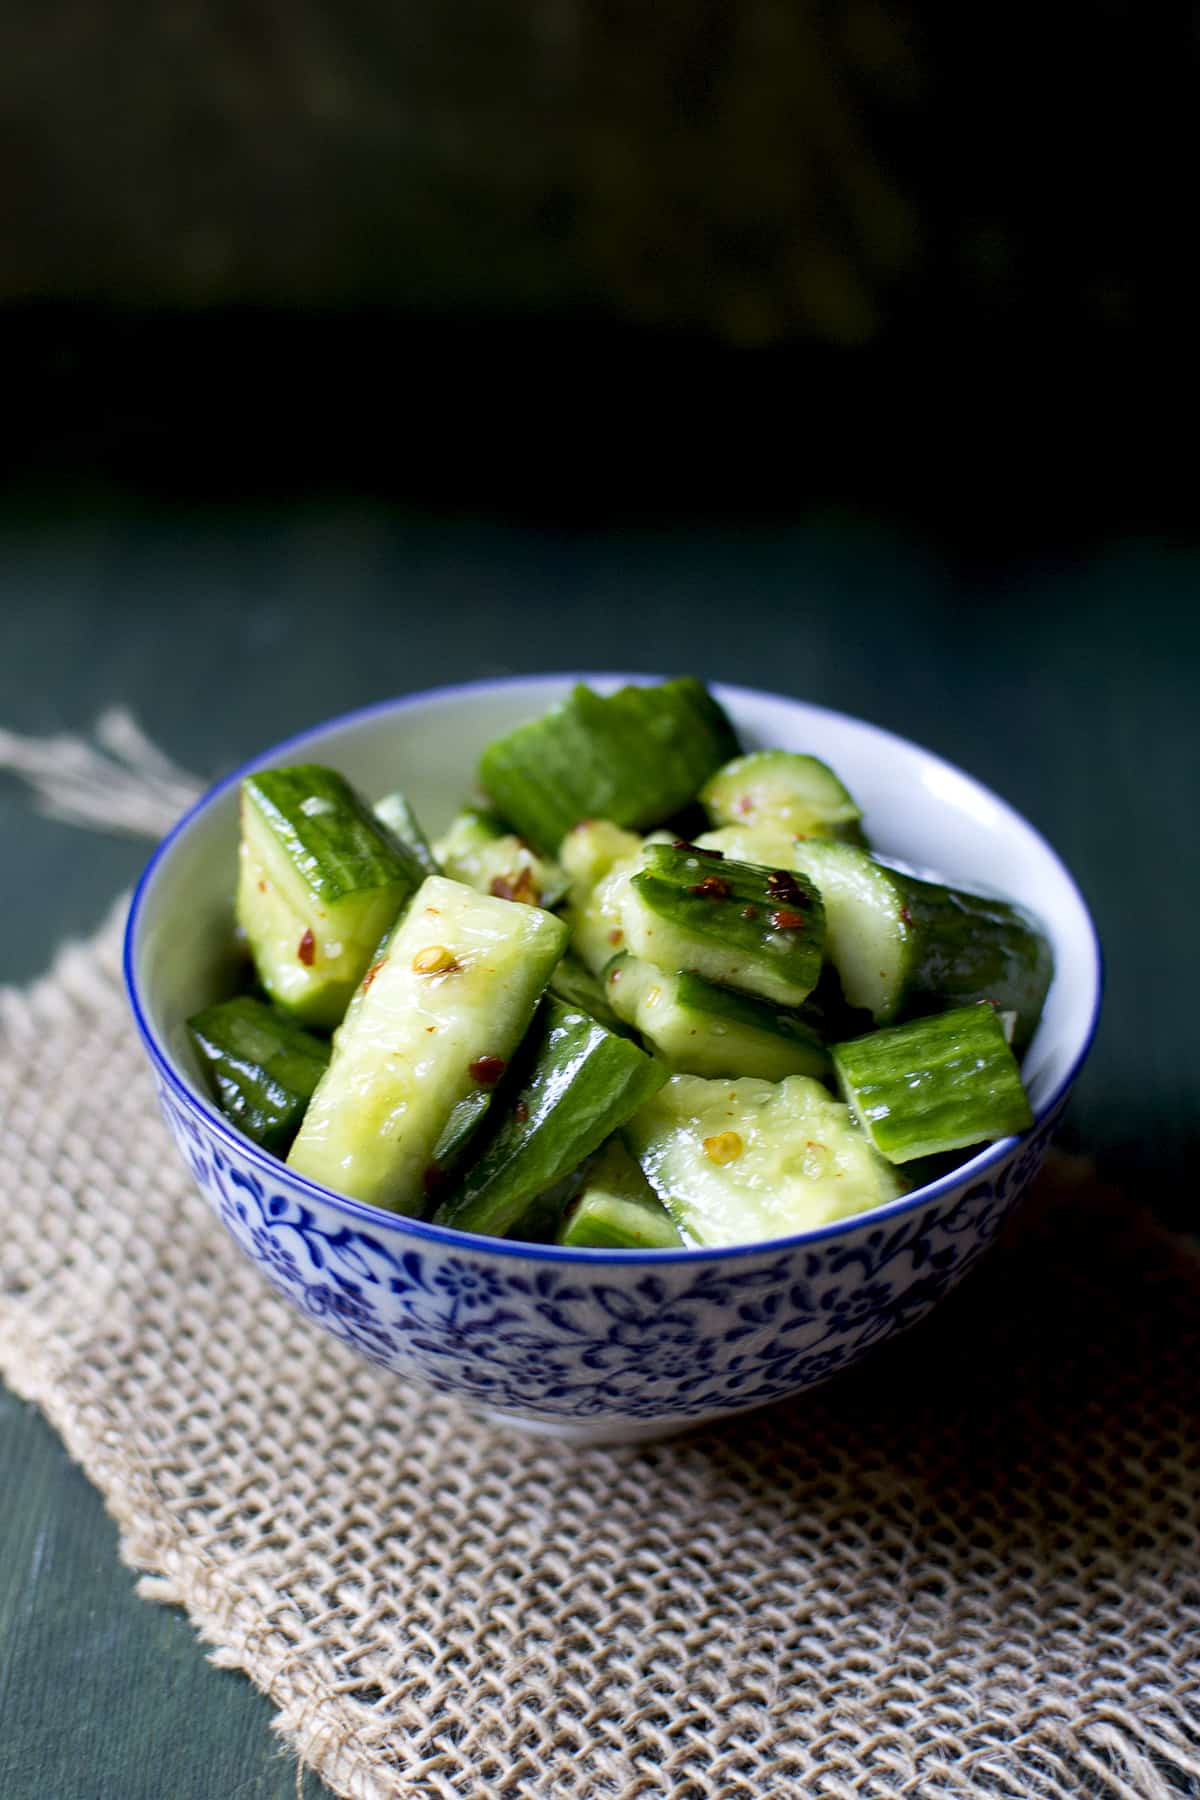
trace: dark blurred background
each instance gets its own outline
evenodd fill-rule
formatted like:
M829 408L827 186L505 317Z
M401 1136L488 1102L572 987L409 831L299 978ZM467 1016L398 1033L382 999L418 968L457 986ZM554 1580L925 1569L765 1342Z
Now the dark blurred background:
M785 513L827 498L897 512L962 541L1004 520L1008 541L1123 521L1178 526L1193 493L1191 432L1198 25L1192 5L1106 0L985 8L859 0L530 0L524 5L442 0L435 6L166 0L154 9L92 0L13 0L0 24L0 287L7 474L23 486L194 498L335 490L576 521L713 509Z

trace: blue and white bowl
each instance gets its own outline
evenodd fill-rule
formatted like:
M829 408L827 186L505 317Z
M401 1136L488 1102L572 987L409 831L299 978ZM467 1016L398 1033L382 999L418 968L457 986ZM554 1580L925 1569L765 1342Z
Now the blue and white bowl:
M576 1441L625 1441L658 1435L770 1402L823 1380L926 1315L978 1259L1040 1164L1095 1031L1102 968L1094 926L1075 884L1048 844L1002 800L936 756L875 727L806 703L737 688L716 688L744 743L810 750L832 763L865 807L867 832L878 851L961 884L1017 898L1040 918L1054 946L1056 977L1024 1070L1037 1121L1030 1133L989 1146L949 1176L872 1212L771 1243L716 1250L617 1252L560 1248L479 1237L393 1215L314 1185L239 1135L212 1105L188 1041L186 1018L219 995L229 956L239 770L208 792L156 851L132 900L125 947L126 986L169 1126L202 1194L268 1282L317 1324L373 1361L495 1417ZM266 752L247 767L311 760L331 763L372 796L402 784L432 830L443 827L469 785L479 752L494 736L554 703L577 677L557 676L461 686L378 705L317 727ZM587 676L601 690L637 677Z

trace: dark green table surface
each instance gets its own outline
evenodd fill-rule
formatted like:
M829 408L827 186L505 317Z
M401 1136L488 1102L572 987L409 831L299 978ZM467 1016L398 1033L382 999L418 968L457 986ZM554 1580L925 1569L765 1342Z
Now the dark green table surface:
M26 732L84 731L104 705L122 701L181 764L210 776L300 726L363 702L436 683L528 670L598 667L686 670L799 695L867 716L926 743L983 778L1029 816L1059 847L1093 903L1108 955L1109 989L1102 1032L1071 1111L1068 1138L1181 1221L1190 1205L1200 1107L1194 1075L1197 799L1200 551L1139 538L1033 557L992 574L957 569L933 544L845 514L799 518L795 524L549 533L357 505L312 505L269 512L104 510L0 519L0 724ZM296 1773L269 1731L270 1706L239 1677L212 1669L182 1615L138 1601L101 1504L37 1414L0 1390L0 1795L11 1800L292 1800ZM85 835L34 816L16 783L0 782L0 981L35 975L64 934L87 932L143 862L142 845Z

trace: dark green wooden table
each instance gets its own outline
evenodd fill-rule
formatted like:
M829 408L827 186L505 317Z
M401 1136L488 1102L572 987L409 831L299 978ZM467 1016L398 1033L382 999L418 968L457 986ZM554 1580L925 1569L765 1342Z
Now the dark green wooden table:
M1189 1202L1200 1113L1194 1076L1194 919L1200 860L1194 821L1200 741L1195 724L1200 657L1200 550L1136 539L1028 560L1001 573L956 570L932 544L847 515L805 518L794 525L571 533L417 517L379 507L316 505L274 512L101 510L0 521L0 724L30 732L85 729L104 705L123 701L180 763L209 776L304 724L376 698L467 677L589 666L679 670L782 690L864 715L930 745L991 783L1048 834L1074 869L1094 907L1108 954L1109 990L1103 1030L1072 1110L1069 1139L1095 1152L1107 1170L1181 1218ZM137 1601L100 1502L35 1412L0 1391L0 1796L24 1800L292 1800L296 1774L269 1732L270 1707L241 1678L212 1670L182 1615ZM32 816L16 784L0 782L0 981L25 980L42 968L62 935L89 931L144 859L142 846L88 836Z

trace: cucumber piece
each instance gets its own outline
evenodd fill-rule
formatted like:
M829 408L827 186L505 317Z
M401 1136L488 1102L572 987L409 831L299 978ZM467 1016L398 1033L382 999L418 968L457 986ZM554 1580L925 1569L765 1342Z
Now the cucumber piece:
M421 869L423 877L442 873L427 836L405 794L398 790L382 798L374 807L375 816L392 834L404 850Z
M521 726L489 746L480 762L480 782L498 809L537 850L553 855L565 834L582 819L605 818L623 826L649 826L661 822L689 802L706 779L737 750L737 741L726 715L701 682L688 676L654 686L629 686L603 698L581 684L544 717Z
M263 1001L243 995L205 1009L187 1021L190 1035L221 1111L250 1139L279 1156L285 1154L299 1127L312 1094L330 1061L330 1046Z
M987 999L1014 1016L1013 1041L1018 1053L1029 1043L1039 1019L1054 967L1048 943L1030 919L1012 904L918 879L878 862L857 846L819 838L793 839L786 850L775 827L726 827L705 835L700 845L734 855L778 856L781 865L802 872L820 891L826 912L826 953L837 971L847 1004L867 1011L876 1023L887 1024L904 1015Z
M759 1241L807 1230L885 1203L906 1190L903 1180L853 1123L848 1110L813 1079L795 1075L777 1083L748 1078L724 1082L677 1074L639 1110L622 1133L645 1175L689 1243L714 1247Z
M1016 1062L994 1007L982 1002L880 1031L832 1048L840 1092L878 1151L898 1165L989 1141L1031 1128L1033 1117Z
M241 791L241 838L236 913L264 989L276 1003L305 1023L328 1027L337 1025L383 934L421 883L420 867L385 830L340 774L316 764L260 772L243 779Z
M559 904L567 890L567 877L552 859L540 857L496 815L475 809L467 809L460 813L434 847L436 856L446 875L478 890L497 897L550 908Z
M825 932L823 903L815 887L800 875L722 858L718 853L681 843L649 845L643 853L643 869L632 876L621 908L626 942L630 952L668 972L684 970L785 1006L797 1006L815 986L820 973Z
M565 945L566 927L549 912L478 893L443 876L425 880L336 1035L330 1068L317 1089L287 1161L297 1172L356 1198L403 1213L421 1213L444 1178L434 1155L459 1104L496 1085L525 1033L541 993Z
M666 1080L666 1070L630 1042L609 1032L589 1016L550 998L544 1001L529 1042L522 1054L520 1073L497 1107L482 1151L453 1194L439 1206L435 1221L464 1230L501 1236L517 1232L539 1197L596 1149Z
M643 840L606 820L587 820L575 827L563 840L560 856L570 884L566 917L572 933L572 950L590 973L598 977L625 941L622 908L630 877L642 862Z
M593 1160L582 1191L563 1216L555 1240L566 1246L612 1249L677 1249L684 1243L677 1228L619 1139L610 1139Z
M823 1079L832 1073L828 1054L813 1026L795 1013L788 1013L762 1001L716 985L688 972L669 973L623 953L608 966L605 984L614 1009L625 1022L634 1025L672 1070L707 1077L756 1076L773 1082L798 1073Z
M549 982L549 992L575 1010L587 1013L607 1029L621 1036L631 1036L630 1029L610 1004L604 983L576 958L568 952L559 962Z
M738 757L719 770L702 789L700 797L714 826L773 826L796 836L814 835L862 842L861 810L833 770L815 756L779 750L760 750Z

